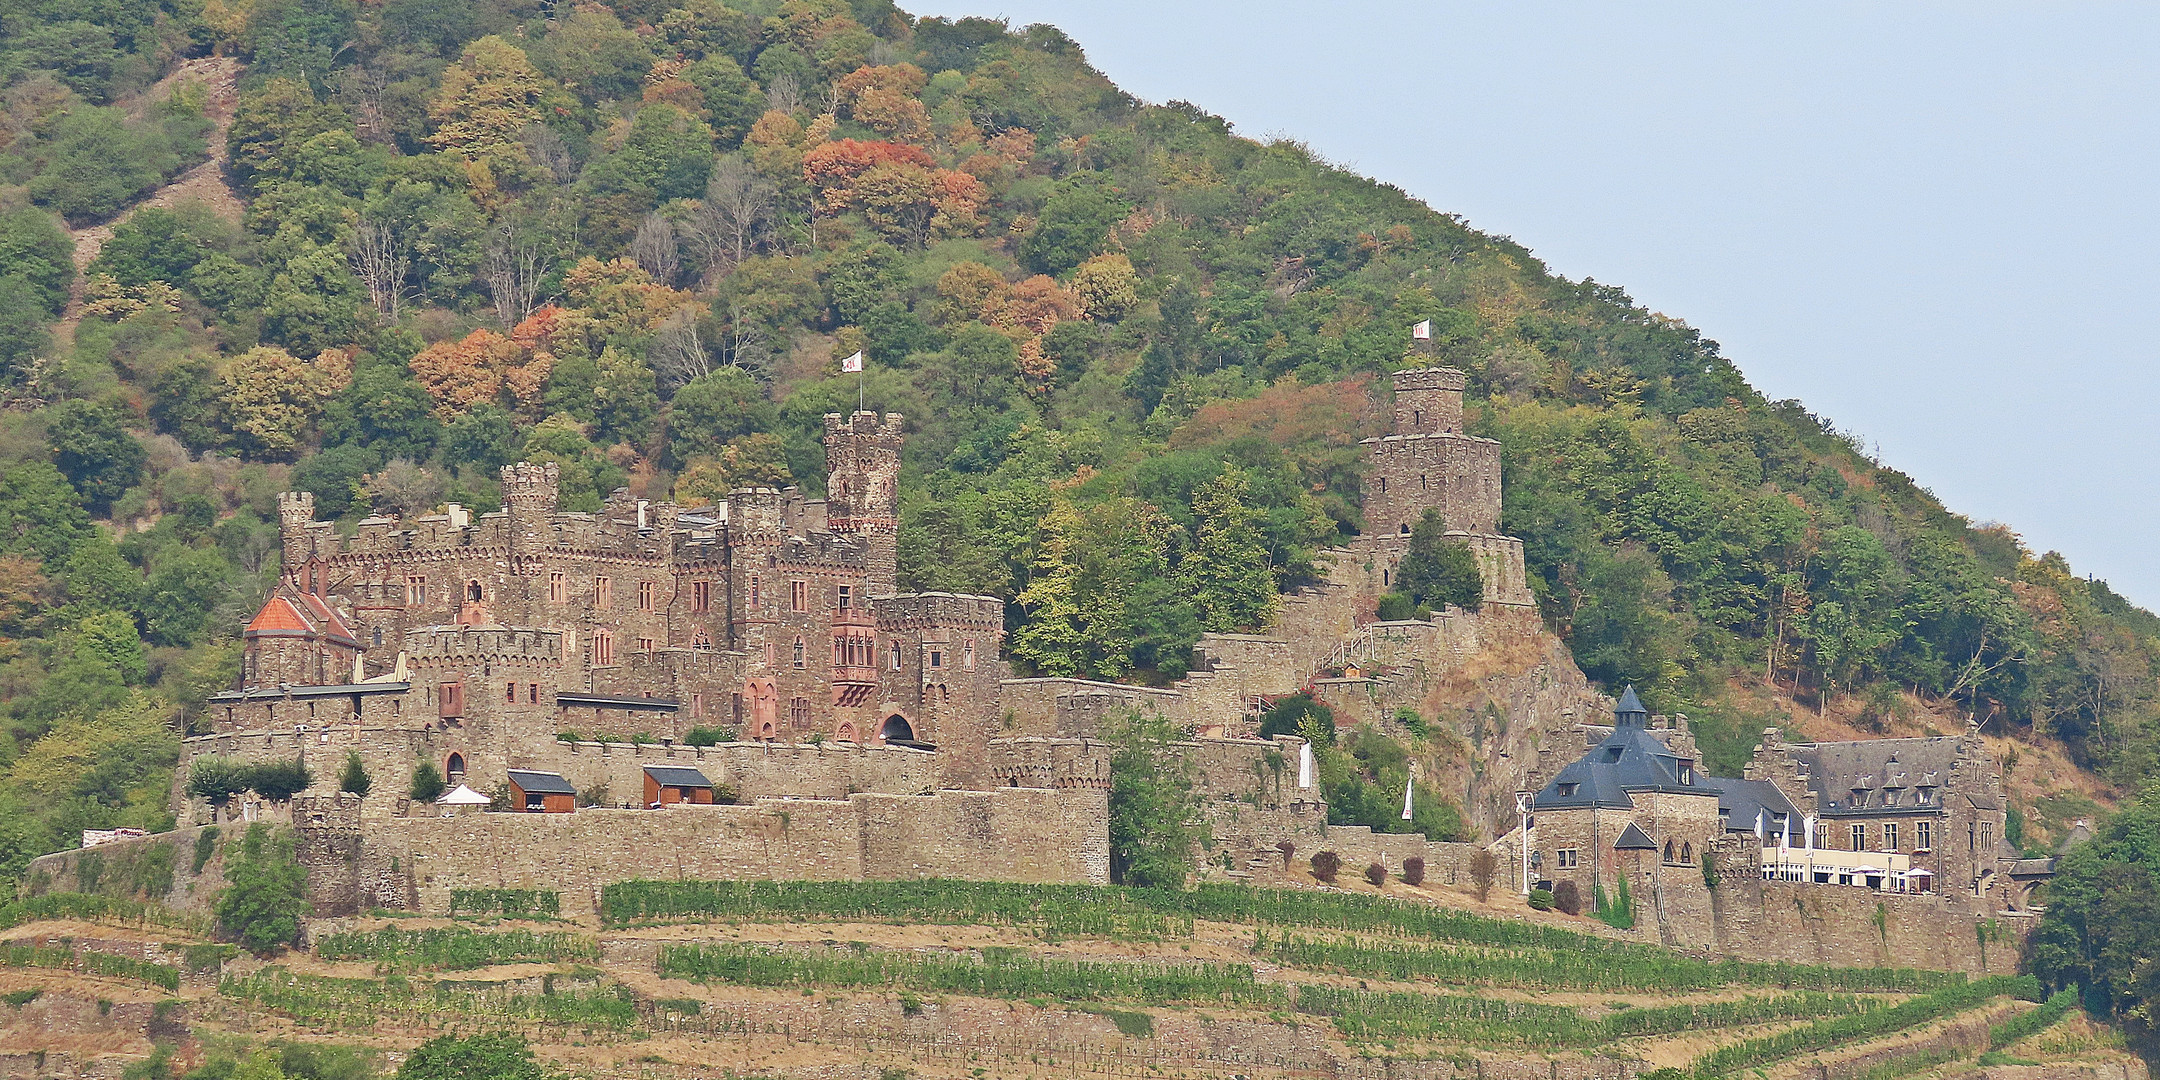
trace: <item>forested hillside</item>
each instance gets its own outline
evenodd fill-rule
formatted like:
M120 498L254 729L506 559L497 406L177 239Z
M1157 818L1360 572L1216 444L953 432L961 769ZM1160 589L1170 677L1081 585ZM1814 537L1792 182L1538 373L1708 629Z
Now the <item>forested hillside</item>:
M1358 531L1360 438L1380 430L1382 374L1406 361L1413 322L1433 320L1436 359L1471 373L1472 428L1505 444L1507 531L1523 537L1544 615L1593 678L1697 715L1714 764L1731 769L1765 721L1734 690L1753 685L1880 730L1972 713L1994 733L2058 742L2080 763L2121 784L2151 773L2160 741L2154 617L2000 527L1977 528L1797 403L1765 401L1710 340L1609 286L1553 276L1527 251L1286 143L1248 140L1196 106L1137 102L1088 67L1080 47L1052 27L912 18L883 0L628 0L543 6L515 0L0 0L0 669L0 873L92 826L163 824L170 766L201 695L236 675L235 635L276 573L275 492L308 489L323 517L426 513L447 500L495 510L498 466L521 459L560 463L569 508L595 511L611 489L701 504L742 483L822 485L821 415L857 405L907 414L901 558L905 585L1007 597L1015 661L1026 671L1161 682L1181 673L1199 632L1256 627L1330 545ZM137 204L218 142L238 203ZM184 58L215 53L241 62L238 104L224 132L200 81L167 77ZM111 233L79 272L73 257L94 226ZM870 360L860 380L838 364L859 348Z

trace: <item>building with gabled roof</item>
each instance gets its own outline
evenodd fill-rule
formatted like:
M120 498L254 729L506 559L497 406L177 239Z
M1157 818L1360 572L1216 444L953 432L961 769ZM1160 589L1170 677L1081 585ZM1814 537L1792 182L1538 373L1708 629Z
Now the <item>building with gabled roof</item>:
M243 632L241 689L287 685L320 685L345 683L355 671L364 646L323 596L303 589L299 578L291 575L278 584Z

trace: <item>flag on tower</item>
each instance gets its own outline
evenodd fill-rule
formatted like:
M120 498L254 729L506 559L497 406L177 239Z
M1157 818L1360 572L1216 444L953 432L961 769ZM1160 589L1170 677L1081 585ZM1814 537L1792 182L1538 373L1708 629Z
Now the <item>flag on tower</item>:
M843 373L861 373L864 369L864 353L860 350L842 360Z
M1406 781L1406 785L1401 820L1409 821L1413 819L1413 804L1414 776Z
M1415 324L1412 330L1414 340L1430 340L1432 335L1432 327L1431 320L1427 319Z

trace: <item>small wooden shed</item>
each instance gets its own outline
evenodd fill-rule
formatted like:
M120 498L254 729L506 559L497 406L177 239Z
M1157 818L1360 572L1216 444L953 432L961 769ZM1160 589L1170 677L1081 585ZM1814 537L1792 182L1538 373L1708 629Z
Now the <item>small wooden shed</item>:
M715 800L713 784L699 769L681 766L647 765L644 769L644 805L651 808L677 803L712 804Z
M572 813L575 809L577 791L566 778L557 773L525 770L508 770L508 778L512 794L511 810L538 813Z

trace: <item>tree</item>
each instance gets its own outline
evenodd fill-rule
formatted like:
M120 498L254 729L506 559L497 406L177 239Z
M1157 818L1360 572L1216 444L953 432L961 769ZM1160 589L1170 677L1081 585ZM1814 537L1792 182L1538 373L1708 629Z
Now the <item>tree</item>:
M1056 275L1074 268L1098 252L1111 230L1132 208L1116 190L1099 184L1069 181L1045 203L1036 225L1019 244L1018 254L1021 261L1035 272Z
M1103 738L1112 745L1109 831L1113 878L1122 884L1159 888L1182 888L1187 880L1196 846L1206 836L1206 827L1198 821L1199 807L1190 767L1172 745L1179 738L1176 729L1160 714L1134 712L1106 724Z
M259 762L249 767L247 771L248 787L266 798L275 801L286 801L313 784L313 777L302 762L296 759L289 761Z
M1481 605L1484 593L1482 574L1475 556L1465 542L1447 536L1444 517L1439 509L1429 508L1423 514L1414 530L1406 552L1397 569L1398 590L1408 594L1418 605L1453 606L1476 612Z
M116 411L111 407L80 400L60 402L44 411L48 440L56 465L89 504L107 506L140 479L147 454L138 440L123 427Z
M432 145L470 160L482 160L525 157L520 133L541 119L539 103L543 93L543 79L524 52L499 36L491 35L470 42L457 62L444 70L439 90L428 106L429 117L435 121L435 131L427 139Z
M346 386L351 376L350 357L340 350L326 349L312 362L303 361L283 349L268 345L255 347L228 362L220 378L223 390L220 403L226 422L243 445L269 456L284 456L298 447L305 431L323 411L324 403Z
M229 857L225 872L229 885L216 900L215 911L219 930L256 954L266 954L297 944L301 918L310 910L306 895L306 871L295 860L291 835L263 823L250 824L237 853Z
M1262 715L1258 733L1265 738L1286 735L1304 737L1309 731L1316 736L1315 743L1333 744L1336 732L1333 710L1305 693L1297 693L1280 698Z
M446 789L442 774L432 762L423 761L416 765L412 773L409 795L412 801L422 803L431 803L440 798Z
M1122 318L1137 306L1136 273L1130 259L1122 253L1111 253L1092 257L1082 262L1075 272L1071 284L1072 291L1079 299L1082 310L1088 318L1100 321L1114 321Z
M145 636L158 644L184 646L195 644L210 627L211 619L234 587L232 567L216 549L184 549L164 556L156 562L145 586L142 610Z
M673 462L686 462L695 457L717 457L724 446L745 435L772 430L777 420L777 411L758 382L739 367L727 367L693 380L677 392L667 413L668 453Z
M371 778L357 750L349 750L340 775L339 784L339 791L363 797L368 794L372 783Z
M19 275L0 276L0 387L15 387L27 381L37 358L51 347L52 341L48 328L48 318L35 289Z
M398 1069L394 1080L543 1080L544 1074L522 1036L508 1031L465 1036L443 1035L415 1048Z
M33 555L48 564L64 561L79 538L89 534L89 517L75 492L57 468L45 461L16 461L0 471L0 551Z
M2149 1047L2160 1040L2160 1021L2153 1015L2154 1002L2160 1002L2160 976L2149 958L2160 954L2160 786L2149 786L2091 839L2062 856L2056 874L2046 885L2046 908L2037 931L2026 941L2024 963L2050 989L2081 986L2088 1004L2122 1019L2136 1043Z
M188 770L187 792L190 796L204 799L220 811L233 796L249 789L249 767L235 759L219 756L204 756L193 759Z
M1265 624L1274 613L1278 598L1274 572L1259 526L1259 513L1244 501L1251 482L1243 470L1230 465L1200 490L1193 503L1198 520L1196 546L1180 563L1179 576L1200 613L1202 625L1208 631L1225 633L1253 630Z
M66 302L69 287L75 276L72 241L50 215L30 208L0 212L0 279L16 278L29 288L36 308L51 316L57 316ZM118 241L122 238L117 232L113 240ZM126 230L133 218L120 229Z

